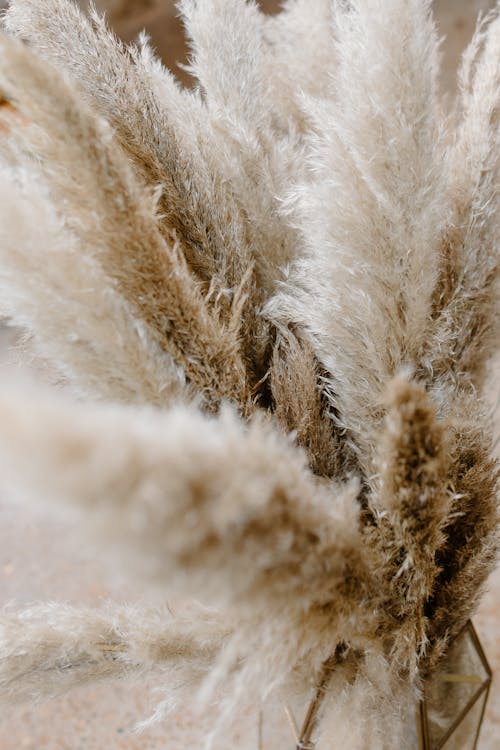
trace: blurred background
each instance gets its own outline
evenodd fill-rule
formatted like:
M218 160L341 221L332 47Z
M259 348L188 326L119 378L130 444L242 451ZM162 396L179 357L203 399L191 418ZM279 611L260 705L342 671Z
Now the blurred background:
M132 733L133 724L151 714L157 696L150 697L143 688L124 685L103 686L81 689L61 699L31 708L21 707L0 716L0 750L183 750L188 747L199 748L200 731L210 731L211 715L195 716L189 706L179 706L166 724L138 736ZM109 595L120 601L133 601L141 597L141 592L132 589L125 582L110 578L85 549L75 549L64 525L47 520L35 519L26 513L3 502L0 494L0 604L11 603L17 606L36 600L60 600L97 606ZM182 81L189 85L189 76L177 66L186 62L187 50L174 0L97 0L96 5L106 12L110 23L125 41L133 40L142 29L146 29L157 52ZM460 54L471 37L478 11L485 11L495 3L491 0L435 0L435 11L440 33L444 36L442 86L443 92L452 95L455 87L455 73ZM500 574L497 570L475 622L492 667L497 674L500 668ZM478 750L496 750L500 745L500 688L494 683ZM257 750L257 730L255 717L242 718L227 743L235 748L248 747ZM26 374L26 365L20 370L10 349L17 332L0 325L0 370ZM500 367L491 381L491 403L497 402L500 385ZM261 0L260 4L267 13L279 12L279 0ZM29 377L40 377L39 373L32 371ZM0 8L9 4L0 0ZM79 0L83 7L87 0Z

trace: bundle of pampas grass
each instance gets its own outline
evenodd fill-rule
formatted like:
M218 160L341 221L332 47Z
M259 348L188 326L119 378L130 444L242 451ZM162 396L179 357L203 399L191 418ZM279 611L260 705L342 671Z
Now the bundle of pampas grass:
M78 396L3 388L0 398L0 455L2 484L11 498L77 514L78 526L155 591L199 600L189 616L175 618L166 607L82 609L49 602L0 615L0 694L3 701L51 697L85 682L136 676L156 679L167 695L154 717L187 694L212 703L215 742L223 747L225 725L243 703L259 707L279 696L313 704L300 747L412 748L415 704L451 640L473 612L497 552L497 468L492 457L491 423L481 393L498 335L500 8L483 18L462 60L456 112L446 115L438 94L439 44L428 0L287 0L277 17L265 17L254 3L241 0L181 0L179 5L192 46L191 72L199 85L184 91L155 58L145 38L128 48L119 43L94 9L86 16L69 0L11 0L0 41L0 312L25 329L31 350L52 365Z

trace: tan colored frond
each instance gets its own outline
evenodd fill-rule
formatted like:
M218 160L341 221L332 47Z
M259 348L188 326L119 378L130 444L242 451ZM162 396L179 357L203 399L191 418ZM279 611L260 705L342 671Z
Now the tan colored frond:
M18 42L3 36L1 43L0 87L3 94L33 124L14 134L22 146L42 160L43 173L52 196L60 200L67 225L80 239L87 253L95 259L137 316L150 330L161 348L169 352L210 407L216 408L221 399L228 399L247 409L251 398L247 388L245 367L239 351L238 326L223 324L218 318L216 309L210 309L199 283L192 275L177 246L166 244L158 228L154 196L136 180L107 123L96 117L65 78Z

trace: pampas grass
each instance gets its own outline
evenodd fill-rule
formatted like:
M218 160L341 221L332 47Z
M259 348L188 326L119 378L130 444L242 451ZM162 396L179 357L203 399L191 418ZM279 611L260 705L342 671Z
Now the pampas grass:
M75 686L104 680L155 675L173 682L178 679L186 687L212 664L226 634L224 626L215 615L201 608L196 610L196 619L186 620L179 616L174 619L167 609L148 610L114 606L96 610L74 607L51 602L31 606L18 613L4 611L0 617L0 641L2 645L2 676L0 685L4 699L13 702L59 696Z
M0 697L17 700L50 696L83 682L152 676L167 694L165 707L188 691L219 705L212 739L220 744L228 720L243 701L258 706L283 696L306 704L313 694L321 695L306 731L325 750L334 740L357 749L412 747L415 702L451 640L471 615L497 557L497 467L492 456L491 426L481 392L498 337L498 283L500 10L482 18L461 65L456 112L446 115L438 92L439 43L428 0L357 0L308 3L288 0L280 14L267 19L253 2L184 0L178 4L192 48L190 68L198 87L187 92L159 62L144 37L128 47L116 40L94 8L86 16L69 0L11 0L0 41L0 197L0 311L26 330L30 346L80 397L5 388L0 396L0 462L4 485L11 499L53 512L72 513L99 550L164 599L173 591L205 603L190 618L175 618L165 611L108 607L100 611L42 603L0 617ZM364 715L354 734L348 718L358 711Z

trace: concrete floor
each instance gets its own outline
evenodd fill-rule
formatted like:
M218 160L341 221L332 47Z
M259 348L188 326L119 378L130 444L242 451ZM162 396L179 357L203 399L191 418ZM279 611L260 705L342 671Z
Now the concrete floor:
M188 706L180 706L166 725L138 736L130 733L134 723L148 715L155 701L142 687L121 685L102 686L78 690L61 699L34 707L21 707L0 716L0 750L175 750L189 747L198 748L200 732L210 727L210 715L195 718ZM68 543L69 529L59 523L35 518L0 502L0 601L21 606L30 601L52 599L97 605L109 596L121 601L133 601L141 595L122 582L110 579L86 549L75 549ZM117 30L127 39L134 37L140 27L147 26L155 44L169 65L185 59L185 48L175 15L174 3L167 0L100 0L100 5L106 5ZM445 35L443 71L443 88L452 92L457 59L471 35L476 12L491 6L489 0L437 0L436 11L441 33ZM495 672L500 673L500 635L498 626L500 611L500 571L490 580L490 589L474 622ZM500 686L494 683L478 750L494 750L500 746ZM255 717L243 718L228 741L234 748L257 747ZM0 350L3 354L1 371L8 369L5 356L10 334L0 331ZM272 0L266 3L270 10L278 4Z

